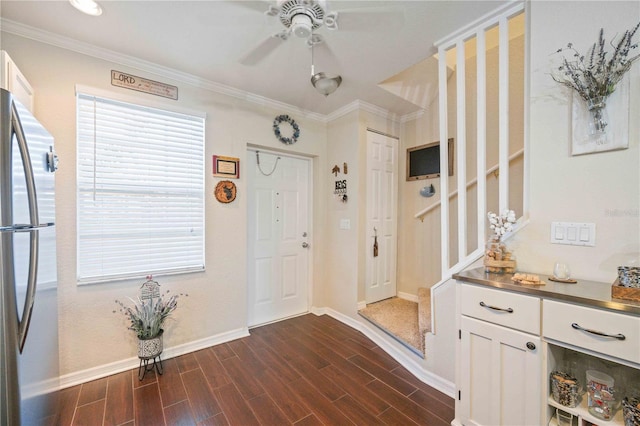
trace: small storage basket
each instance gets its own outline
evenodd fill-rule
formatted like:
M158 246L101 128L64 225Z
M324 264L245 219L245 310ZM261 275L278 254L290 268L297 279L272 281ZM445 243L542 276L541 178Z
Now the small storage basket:
M571 407L576 407L579 402L579 384L577 379L563 372L555 371L550 374L551 388L553 399L558 403L564 406Z
M623 414L624 422L625 426L640 426L640 397L625 397L622 402L623 410Z

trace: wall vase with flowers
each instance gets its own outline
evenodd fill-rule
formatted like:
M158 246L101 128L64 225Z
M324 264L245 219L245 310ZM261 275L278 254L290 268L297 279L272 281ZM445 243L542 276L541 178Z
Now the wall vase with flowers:
M487 216L490 224L490 228L493 232L485 246L484 264L486 273L514 273L516 268L516 262L515 257L512 252L504 242L503 237L512 231L513 227L516 222L516 216L514 210L506 210L499 214L489 212Z
M604 35L604 29L600 30L598 41L591 46L585 55L581 54L571 42L564 48L558 49L557 53L569 54L562 58L561 64L555 68L552 77L555 81L570 89L573 95L572 106L572 155L628 148L629 106L630 83L627 74L633 64L640 56L634 51L639 45L632 40L639 28L640 23L632 29L626 31L619 40L606 43Z

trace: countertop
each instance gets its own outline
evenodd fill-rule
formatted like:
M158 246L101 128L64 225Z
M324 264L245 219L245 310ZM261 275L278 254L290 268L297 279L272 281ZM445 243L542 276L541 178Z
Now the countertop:
M463 271L453 275L454 279L467 282L545 298L565 301L600 308L627 313L640 316L640 302L617 299L611 299L611 283L598 282L579 279L577 283L573 284L550 281L548 275L536 274L547 283L540 286L518 284L511 280L512 274L506 274L486 273L483 267Z

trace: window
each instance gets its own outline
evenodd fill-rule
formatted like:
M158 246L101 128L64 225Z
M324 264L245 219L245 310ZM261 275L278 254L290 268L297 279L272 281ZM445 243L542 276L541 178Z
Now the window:
M78 214L78 283L96 282L144 275L204 270L204 161L203 157L204 135L204 117L182 114L108 99L82 93L77 94L77 192Z

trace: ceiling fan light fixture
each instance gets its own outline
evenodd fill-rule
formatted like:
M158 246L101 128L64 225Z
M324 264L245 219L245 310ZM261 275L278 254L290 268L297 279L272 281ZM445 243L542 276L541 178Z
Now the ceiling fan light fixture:
M75 8L80 11L86 14L93 16L98 16L102 14L102 8L98 3L93 0L69 0L70 4Z
M312 33L313 25L310 17L304 14L296 14L292 19L291 30L297 37L302 38L306 38L310 37Z
M311 82L314 87L317 91L325 96L327 96L332 93L335 92L340 85L342 81L341 76L330 77L323 72L319 72L311 77Z

